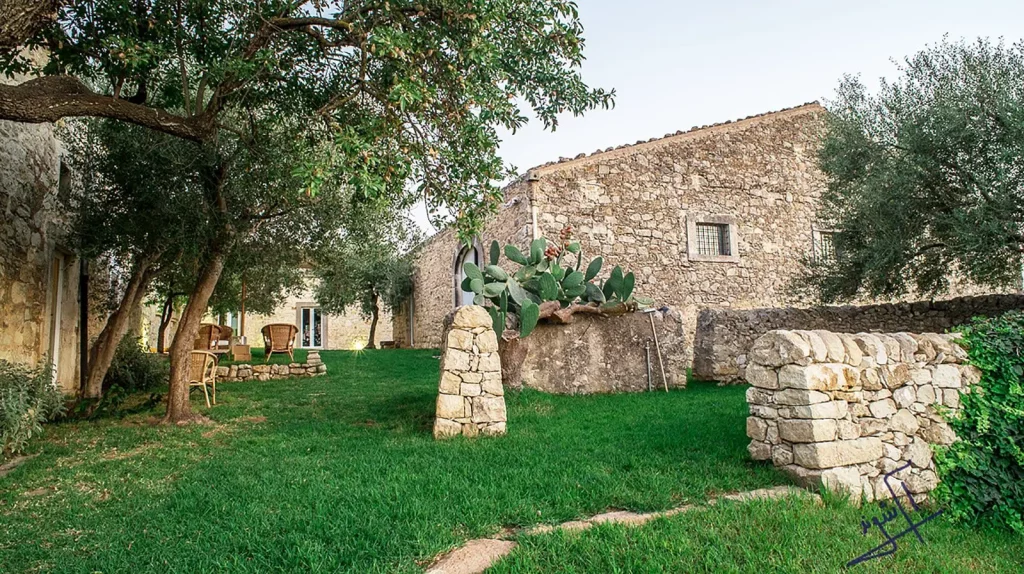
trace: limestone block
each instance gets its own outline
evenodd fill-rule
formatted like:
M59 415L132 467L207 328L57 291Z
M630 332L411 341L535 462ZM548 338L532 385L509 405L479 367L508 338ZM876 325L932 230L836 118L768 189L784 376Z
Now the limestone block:
M227 377L229 374L229 368L226 366L217 366L216 369L216 375L218 378Z
M848 413L848 403L841 400L839 401L831 401L808 405L794 406L790 410L790 417L796 419L841 419L846 417Z
M876 336L882 344L885 350L888 359L888 363L899 363L902 359L902 349L898 341L887 334L877 334Z
M867 333L859 333L854 336L854 340L862 352L864 357L872 360L875 365L885 365L888 361L885 345L874 335Z
M464 397L473 397L478 396L482 394L482 389L480 384L462 383L460 393Z
M839 420L838 423L839 439L844 440L850 440L860 438L861 434L861 430L860 425L848 420Z
M436 416L440 418L454 419L463 417L465 412L464 398L458 395L439 394L436 403Z
M769 331L755 341L748 356L751 362L766 366L777 367L787 364L799 364L806 365L811 361L811 352L810 345L800 336L790 331L777 331Z
M483 379L483 374L478 372L464 372L459 374L460 379L461 377L462 382L471 383L481 383Z
M913 466L920 468L926 468L930 465L932 458L932 453L926 441L916 436L908 447L907 445L906 459L910 461Z
M862 418L858 421L860 428L860 432L862 436L870 436L885 432L888 428L888 421L883 419L867 418Z
M878 418L886 418L895 414L897 410L895 402L891 399L885 399L870 403L868 406L873 417Z
M793 454L791 446L783 444L772 446L772 454L771 458L775 466L785 466L793 463Z
M946 364L936 365L933 371L933 383L936 387L945 388L960 388L962 380L960 369L956 365Z
M861 365L863 354L859 346L852 335L844 334L838 334L843 344L846 356L845 362L848 364L856 367Z
M853 501L859 501L863 491L860 473L857 468L851 467L843 467L839 468L831 468L821 473L821 482L824 487L833 492L843 492L848 493Z
M470 331L459 329L451 329L448 334L447 339L447 347L466 351L472 351L473 348L474 336Z
M452 420L441 418L436 418L434 423L433 432L434 439L448 438L460 435L462 431L462 425Z
M778 379L780 387L810 390L836 390L839 385L839 379L836 370L825 364L811 364L806 366L792 365L785 365L779 370Z
M901 354L900 360L907 363L912 363L918 350L918 345L916 340L907 333L903 332L891 334L891 336L899 343Z
M912 412L906 409L901 409L889 420L889 427L894 431L901 432L910 435L914 435L918 430L920 425Z
M877 368L870 367L862 370L861 372L860 381L863 389L870 391L876 391L882 389L883 385Z
M480 430L480 433L485 436L497 436L506 434L506 422L498 422L483 426Z
M811 469L823 469L872 462L882 457L883 453L883 444L881 440L875 437L864 437L854 440L848 440L802 444L794 444L794 463Z
M470 329L485 327L492 327L493 322L489 313L483 307L474 305L467 305L459 308L456 312L452 324L453 329Z
M908 407L917 400L917 392L913 386L905 386L894 391L893 398L899 408L904 408Z
M769 460L771 456L772 447L766 443L758 441L752 441L748 446L748 450L753 460Z
M924 470L919 473L914 473L907 477L905 483L909 491L914 494L919 494L929 492L935 489L938 485L938 478L935 472L928 470Z
M940 445L947 445L952 444L956 439L956 435L946 422L940 422L931 424L929 427L920 429L919 435L930 443Z
M775 403L775 393L755 387L749 387L746 392L746 399L749 405L767 405Z
M961 374L961 383L963 387L975 384L979 382L981 377L981 373L979 369L972 365L960 365L959 367Z
M476 335L476 344L480 353L494 353L498 352L498 343L496 335L493 330L488 330Z
M782 405L791 405L795 406L802 405L808 405L825 402L830 400L829 394L813 390L791 389L786 389L781 391L776 392L774 396L775 403Z
M834 441L838 434L838 426L836 420L832 419L795 419L791 420L780 420L778 424L780 437L786 441L797 443L804 443Z
M507 420L506 409L504 398L500 397L494 397L478 396L473 398L473 406L472 419L474 423L488 422L503 422Z
M828 349L821 337L812 331L800 330L793 331L805 340L809 345L813 362L823 363L828 360Z
M747 436L753 440L758 441L765 441L768 425L764 420L753 416L747 418L746 423L746 428Z
M822 340L827 350L827 361L833 363L846 363L846 351L842 339L837 335L829 331L820 330L811 331Z
M472 370L472 359L475 357L471 353L453 348L448 348L445 354L443 368L450 371L468 371Z
M756 363L752 363L745 368L745 377L748 383L755 387L775 390L780 388L779 381L779 375L776 369L760 365Z
M482 392L496 396L504 396L504 391L500 375L495 375L489 374L489 376L484 378L481 384Z
M934 386L930 385L925 385L918 387L916 395L917 397L917 402L921 403L925 405L930 405L936 403L936 390Z
M495 352L489 353L480 355L478 364L476 370L480 372L501 372L499 353Z
M903 386L911 380L909 369L904 363L892 363L887 365L883 366L878 369L880 376L884 384L887 389L894 390Z
M960 404L960 391L957 389L943 389L943 404L948 407L953 408L959 408Z
M779 411L775 408L763 405L753 405L753 404L748 407L751 415L764 419L773 420L779 418Z
M461 426L462 427L461 431L463 435L469 438L475 438L479 433L479 426L473 422L469 422L467 423L462 423Z

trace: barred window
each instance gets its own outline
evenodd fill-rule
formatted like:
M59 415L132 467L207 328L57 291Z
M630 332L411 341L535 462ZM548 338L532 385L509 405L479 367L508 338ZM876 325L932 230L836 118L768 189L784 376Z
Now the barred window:
M834 232L830 231L815 231L814 236L814 251L815 259L820 262L831 262L835 260L836 253L834 241Z
M697 245L697 253L704 256L731 256L729 228L729 224L709 223L696 223Z

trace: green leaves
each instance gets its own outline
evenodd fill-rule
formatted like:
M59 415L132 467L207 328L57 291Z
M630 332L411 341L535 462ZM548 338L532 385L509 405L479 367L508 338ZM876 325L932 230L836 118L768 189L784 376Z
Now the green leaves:
M544 252L546 248L546 240L542 238L531 241L530 250L530 257L529 264L536 265L540 263L544 257Z
M500 267L494 264L485 267L484 271L490 276L499 281L506 281L508 278L508 274Z
M528 300L523 306L520 312L520 330L519 334L520 338L526 338L534 329L538 322L540 310L538 305Z
M545 274L540 276L539 282L540 296L543 300L556 300L559 293L559 287L557 282L551 274Z
M602 267L603 263L603 257L597 257L591 261L587 268L584 280L588 282L594 279L599 273Z
M573 271L566 275L562 283L563 288L567 289L573 287L581 285L584 281L584 274L576 271Z
M463 266L463 269L466 276L472 279L478 279L482 281L484 277L482 271L474 263L466 261Z
M491 266L497 266L499 262L501 250L498 241L492 241L489 252L489 262Z
M525 266L530 264L526 257L522 254L518 248L511 244L507 244L504 249L505 254L508 259L520 265Z

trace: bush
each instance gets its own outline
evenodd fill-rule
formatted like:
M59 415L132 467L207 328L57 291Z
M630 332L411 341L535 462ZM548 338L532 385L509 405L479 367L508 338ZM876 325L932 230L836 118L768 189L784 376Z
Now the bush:
M996 318L976 319L964 329L964 342L972 364L981 370L981 379L962 399L962 407L957 416L950 418L949 423L961 440L946 448L938 449L936 460L941 482L936 494L953 518L965 521L992 523L1024 534L1024 387L1021 382L1024 371L1024 313L1015 311Z
M109 370L104 379L103 388L106 395L111 389L118 388L125 394L148 391L168 382L169 366L166 360L161 356L149 353L142 349L136 337L129 335L122 339L117 348Z
M50 365L33 368L0 360L0 438L2 438L3 456L9 457L22 452L30 439L43 431L42 423L62 414L64 409L62 392L53 384Z

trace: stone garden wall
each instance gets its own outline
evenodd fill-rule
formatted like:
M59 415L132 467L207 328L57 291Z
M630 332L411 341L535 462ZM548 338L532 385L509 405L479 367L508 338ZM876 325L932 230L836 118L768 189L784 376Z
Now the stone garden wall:
M750 349L746 377L751 386L747 392L750 414L747 423L750 455L757 460L769 460L807 487L823 484L834 490L846 489L858 500L863 495L868 501L890 497L883 475L908 464L911 465L895 475L914 495L934 490L937 481L930 444L951 444L957 437L935 408L940 404L956 413L961 396L980 375L975 367L966 365L966 352L954 342L958 335L918 334L842 334L825 331L772 331L758 338Z
M542 324L524 341L530 347L522 368L523 385L547 392L562 394L580 394L647 391L648 386L645 344L649 341L653 388L661 390L663 386L656 348L653 339L651 317L657 331L669 387L685 388L688 350L685 325L682 314L678 309L609 317L581 314L575 315L570 325Z
M305 363L276 364L234 364L227 366L218 366L217 371L217 380L221 382L237 382L255 380L263 381L296 377L311 377L327 375L327 368L319 356L319 352L310 350L307 354L307 359Z
M493 330L491 317L482 306L465 306L459 308L445 319L444 342L442 349L439 390L436 406L436 417L433 431L435 439L463 435L469 437L504 434L506 430L506 413L497 338Z
M1010 310L1024 308L1024 294L1004 294L954 298L949 300L855 306L826 306L807 308L772 308L745 310L725 309L706 309L701 311L697 321L693 366L695 378L706 380L735 381L744 379L744 370L748 361L747 352L758 337L770 331L780 329L827 329L852 333L864 331L899 332L943 332L969 321L972 317L999 315Z

